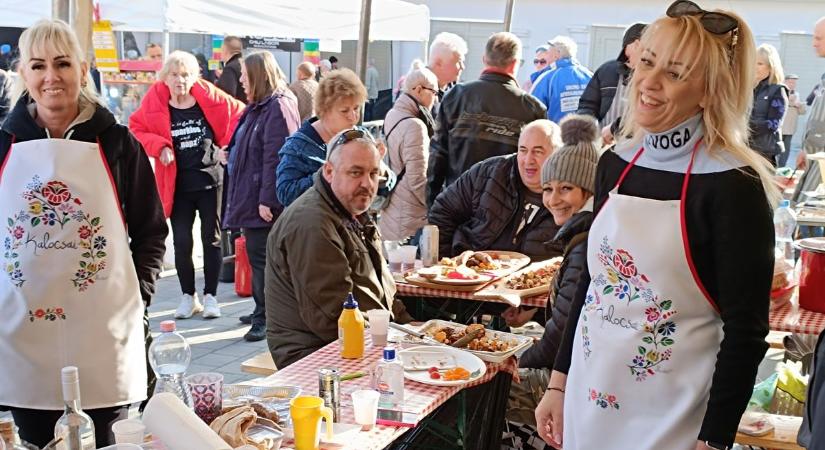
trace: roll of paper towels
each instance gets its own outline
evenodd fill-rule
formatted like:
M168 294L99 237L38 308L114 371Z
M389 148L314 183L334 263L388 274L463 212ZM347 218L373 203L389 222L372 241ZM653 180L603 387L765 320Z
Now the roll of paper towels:
M163 443L170 450L233 450L230 446L221 438L175 395L167 392L155 394L146 405L142 420L148 430Z

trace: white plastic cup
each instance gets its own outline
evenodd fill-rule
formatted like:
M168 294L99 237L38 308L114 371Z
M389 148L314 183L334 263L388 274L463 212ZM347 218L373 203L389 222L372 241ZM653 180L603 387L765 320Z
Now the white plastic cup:
M416 255L418 248L417 246L408 245L404 245L399 248L401 253L402 271L414 270L416 261Z
M355 422L362 426L362 430L369 430L376 424L379 396L379 392L372 390L356 390L351 395L353 403Z
M372 338L372 346L382 348L387 345L388 328L388 324L390 320L390 311L382 309L374 309L366 312L370 327L369 328Z
M115 422L112 426L112 430L116 444L141 444L144 442L144 438L146 427L140 419L125 419Z

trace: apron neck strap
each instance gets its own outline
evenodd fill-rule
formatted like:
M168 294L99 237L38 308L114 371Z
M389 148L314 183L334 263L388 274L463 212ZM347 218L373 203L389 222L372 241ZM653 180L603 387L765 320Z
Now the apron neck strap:
M690 160L685 175L682 187L680 199L684 200L686 193L696 154L700 144L703 142L703 138L699 138L692 149ZM635 164L644 151L644 145L637 152L622 172L613 189L616 193L630 170Z

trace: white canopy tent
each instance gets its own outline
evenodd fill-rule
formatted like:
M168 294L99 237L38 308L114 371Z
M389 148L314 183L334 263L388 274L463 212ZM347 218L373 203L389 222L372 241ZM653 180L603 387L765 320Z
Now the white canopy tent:
M47 19L51 17L52 5L51 0L2 0L2 13L0 13L0 26L7 27L12 27L25 28L42 19Z
M145 0L137 2L118 0L99 0L101 18L112 22L115 30L249 35L288 38L314 38L336 40L358 40L359 31L361 0ZM370 40L403 41L428 41L430 21L427 6L408 3L400 0L373 0L370 33Z

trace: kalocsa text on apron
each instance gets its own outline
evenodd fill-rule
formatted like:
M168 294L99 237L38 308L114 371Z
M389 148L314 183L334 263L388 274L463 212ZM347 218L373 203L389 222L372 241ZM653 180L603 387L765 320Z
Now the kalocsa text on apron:
M577 328L565 395L564 450L625 449L653 450L691 450L695 448L709 397L710 384L722 335L721 320L714 305L706 295L693 269L684 224L684 203L694 158L702 140L695 145L685 176L680 200L662 201L619 194L621 183L643 151L639 151L624 171L592 224L588 242L588 264L591 280Z
M59 369L68 365L79 366L83 407L89 409L127 404L142 400L147 395L143 323L143 304L115 186L99 144L59 139L43 139L12 144L0 172L0 218L4 224L2 269L0 278L0 405L42 409L59 409L63 407Z

